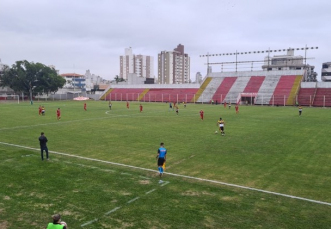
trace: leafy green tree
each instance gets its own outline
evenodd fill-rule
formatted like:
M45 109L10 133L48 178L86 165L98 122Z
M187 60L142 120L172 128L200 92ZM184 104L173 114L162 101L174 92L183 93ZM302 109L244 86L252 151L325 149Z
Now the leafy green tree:
M121 78L117 75L114 77L114 79L117 85L118 82L125 82L125 79Z
M24 60L22 61L18 61L10 67L5 67L0 82L0 86L7 86L14 90L15 92L20 93L28 94L32 102L33 95L45 93L55 92L65 84L65 79L58 75L55 69L49 67L43 64L30 62Z

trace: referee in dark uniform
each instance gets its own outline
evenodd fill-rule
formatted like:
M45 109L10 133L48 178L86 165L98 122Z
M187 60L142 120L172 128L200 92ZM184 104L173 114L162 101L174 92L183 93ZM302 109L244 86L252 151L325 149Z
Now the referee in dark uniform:
M48 139L47 138L44 134L44 132L41 132L41 136L39 138L41 153L41 159L44 160L43 150L44 151L46 152L46 156L47 160L49 160L49 156L48 152L47 143Z

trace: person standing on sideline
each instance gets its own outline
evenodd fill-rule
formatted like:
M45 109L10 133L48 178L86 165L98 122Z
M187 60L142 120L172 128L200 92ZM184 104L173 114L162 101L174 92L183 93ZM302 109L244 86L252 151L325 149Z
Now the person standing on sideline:
M87 106L85 102L84 104L84 110L86 111L87 110Z
M109 103L109 108L111 111L112 104L110 100Z
M48 161L49 159L49 157L47 145L48 140L46 136L45 137L44 132L41 132L41 136L39 138L40 145L41 155L41 159L44 160L43 150L44 151L46 152L46 157Z
M65 222L61 221L61 217L60 214L56 214L52 216L53 222L54 223L49 223L46 229L68 229L67 224Z
M129 108L129 102L127 100L126 106L128 110Z
M163 166L166 161L167 151L165 147L164 148L164 143L162 143L164 142L160 143L160 148L158 150L157 156L156 156L158 168L160 178L162 177L164 170L163 171ZM160 184L161 183L164 181L160 180Z
M236 115L237 114L239 113L239 107L237 103L235 106Z
M56 113L57 115L57 120L60 120L61 118L61 113L60 108L58 108Z
M139 107L140 111L141 113L143 111L143 107L141 103Z
M299 104L298 110L299 108L299 116L301 116L302 112L302 108Z
M225 123L223 119L221 117L220 119L217 123L217 124L219 127L219 131L220 131L222 136L224 136L225 135L224 128Z
M204 114L203 110L200 110L200 117L203 122Z

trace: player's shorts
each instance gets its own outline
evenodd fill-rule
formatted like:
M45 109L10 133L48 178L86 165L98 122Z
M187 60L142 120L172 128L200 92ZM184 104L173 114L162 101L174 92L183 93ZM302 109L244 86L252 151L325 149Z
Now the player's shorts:
M224 131L224 126L222 126L221 125L220 130Z
M158 158L158 166L163 166L163 165L165 161L165 159L163 158Z

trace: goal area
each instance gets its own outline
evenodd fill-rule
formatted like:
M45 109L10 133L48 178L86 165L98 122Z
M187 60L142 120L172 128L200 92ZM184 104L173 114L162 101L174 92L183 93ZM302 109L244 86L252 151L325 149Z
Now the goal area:
M19 95L0 95L0 103L12 103L14 102L18 104L20 103L20 100Z

